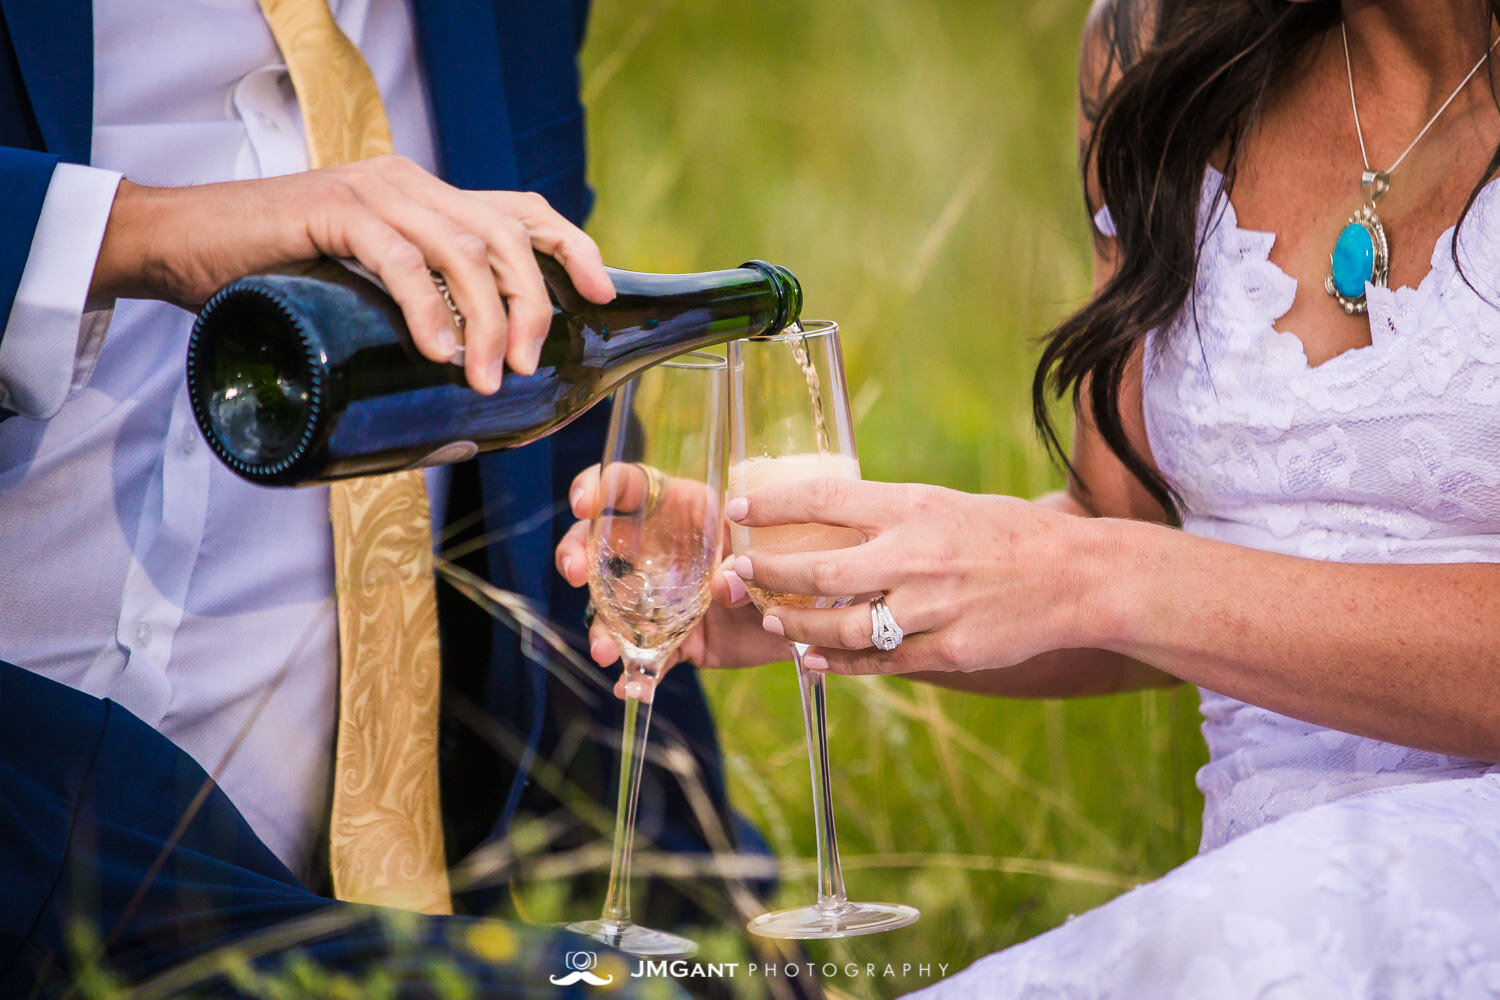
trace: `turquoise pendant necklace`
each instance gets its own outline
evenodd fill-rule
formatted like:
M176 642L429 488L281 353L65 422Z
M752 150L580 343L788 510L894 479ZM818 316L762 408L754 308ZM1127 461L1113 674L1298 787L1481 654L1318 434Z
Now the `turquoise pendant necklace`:
M1382 221L1376 209L1377 203L1389 190L1391 175L1478 72L1500 40L1496 39L1408 146L1386 170L1374 170L1370 166L1359 117L1350 61L1346 27L1340 23L1354 120L1364 166L1360 182L1365 195L1364 204L1352 214L1336 240L1330 259L1330 269L1325 281L1325 289L1348 314L1363 314L1367 311L1366 286L1388 287L1389 245Z

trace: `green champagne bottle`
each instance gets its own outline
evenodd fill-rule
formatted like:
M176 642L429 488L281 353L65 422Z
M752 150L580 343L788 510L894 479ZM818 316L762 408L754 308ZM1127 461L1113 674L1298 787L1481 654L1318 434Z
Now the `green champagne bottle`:
M519 446L557 430L605 397L614 386L645 368L689 350L779 330L798 320L802 296L798 280L786 269L757 260L722 272L667 275L608 269L618 296L605 306L589 302L577 294L560 263L537 255L555 309L534 375L506 374L500 391L487 397L469 389L460 365L428 361L414 347L398 306L377 282L336 261L326 259L283 271L249 276L225 286L204 305L192 332L186 362L191 410L214 453L244 478L265 485L301 485L459 461L483 451Z

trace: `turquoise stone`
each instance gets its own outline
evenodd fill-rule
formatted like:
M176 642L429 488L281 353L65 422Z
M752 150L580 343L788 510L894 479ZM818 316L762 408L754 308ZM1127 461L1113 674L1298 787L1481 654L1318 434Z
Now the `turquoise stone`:
M1355 299L1364 295L1366 282L1374 275L1375 249L1371 233L1364 225L1350 222L1339 235L1332 256L1332 275L1335 288L1346 298Z

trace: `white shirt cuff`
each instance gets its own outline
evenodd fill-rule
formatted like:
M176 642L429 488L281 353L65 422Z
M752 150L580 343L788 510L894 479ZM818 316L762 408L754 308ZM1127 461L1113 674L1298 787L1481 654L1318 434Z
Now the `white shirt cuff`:
M0 406L32 419L47 419L54 415L69 397L87 382L99 353L112 312L112 303L104 309L90 309L87 296L121 173L60 162L54 169L0 345Z

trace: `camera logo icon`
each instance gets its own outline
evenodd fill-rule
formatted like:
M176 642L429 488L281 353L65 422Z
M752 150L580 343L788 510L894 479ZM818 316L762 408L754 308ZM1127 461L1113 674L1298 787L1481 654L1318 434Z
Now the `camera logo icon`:
M564 966L568 971L561 976L555 975L548 977L552 984L562 986L571 985L581 981L594 986L606 986L613 983L614 975L600 976L593 971L597 966L599 960L596 952L580 950L566 953L564 957Z

